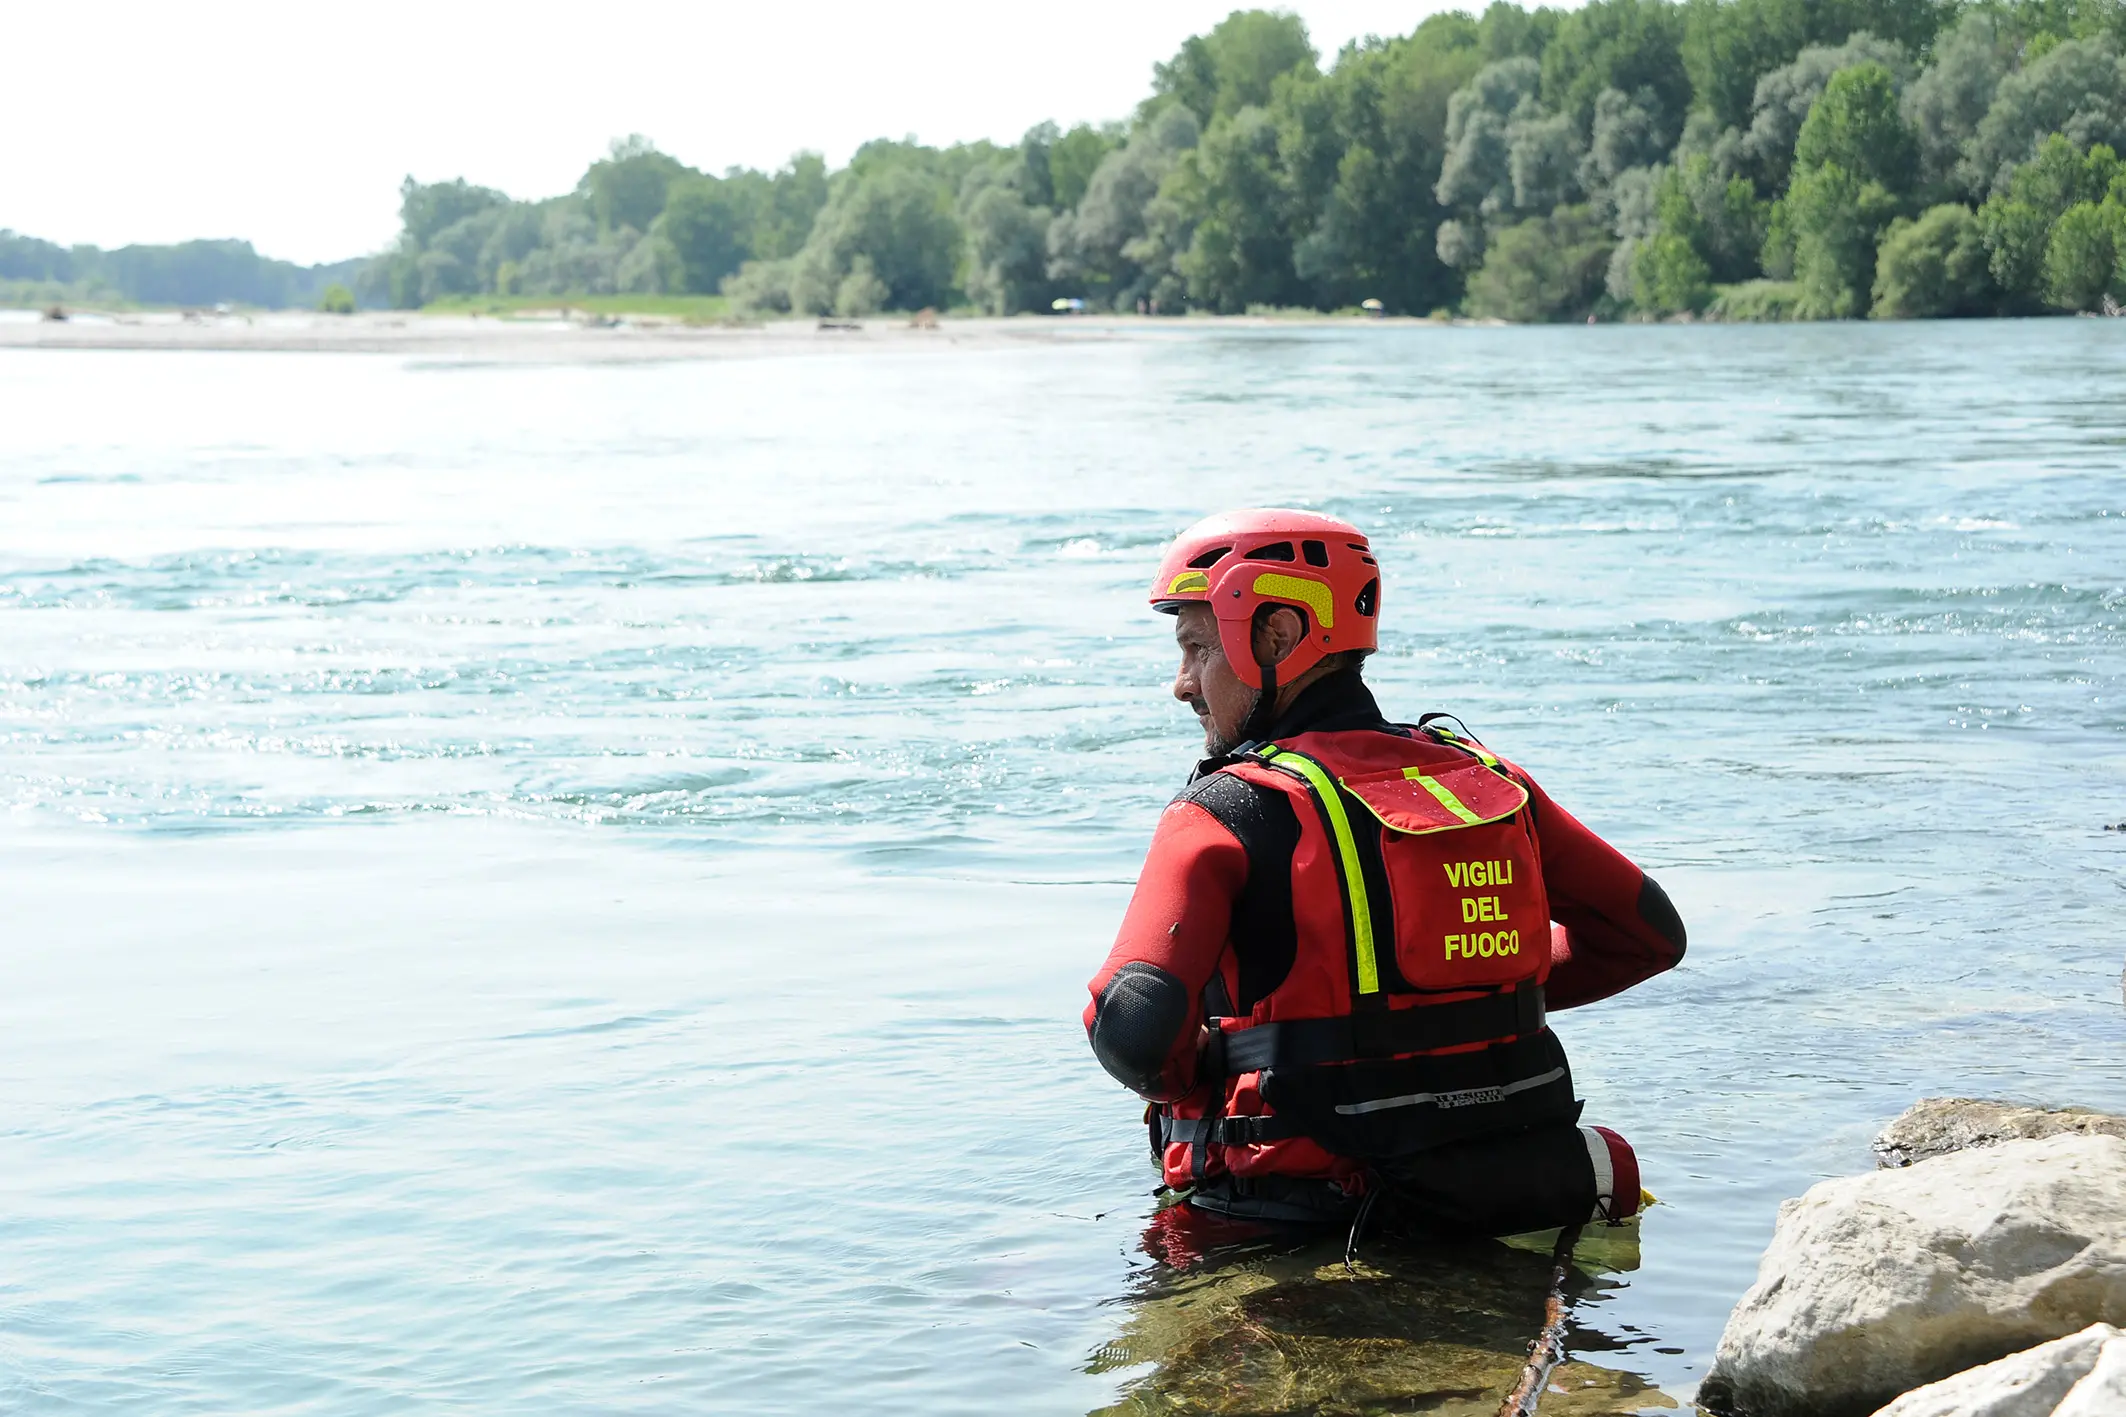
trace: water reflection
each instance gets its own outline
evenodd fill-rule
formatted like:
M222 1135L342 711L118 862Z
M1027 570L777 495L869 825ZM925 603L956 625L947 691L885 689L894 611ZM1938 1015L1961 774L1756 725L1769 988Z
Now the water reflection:
M1142 1417L1146 1414L1440 1413L1493 1415L1518 1378L1531 1340L1541 1324L1556 1232L1479 1242L1448 1242L1397 1228L1368 1237L1355 1268L1344 1266L1342 1234L1276 1228L1203 1215L1176 1204L1151 1217L1142 1246L1157 1262L1141 1274L1119 1335L1093 1356L1091 1371L1116 1374L1146 1368L1117 1403L1095 1417ZM1637 1370L1587 1361L1585 1354L1621 1355L1631 1345L1594 1327L1574 1323L1566 1335L1569 1358L1553 1375L1541 1411L1589 1416L1673 1409L1677 1404ZM1636 1221L1586 1232L1565 1290L1574 1313L1583 1315L1638 1265L1639 1230Z

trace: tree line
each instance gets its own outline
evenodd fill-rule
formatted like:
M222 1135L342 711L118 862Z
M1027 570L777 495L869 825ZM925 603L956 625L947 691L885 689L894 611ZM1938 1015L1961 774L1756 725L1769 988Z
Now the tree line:
M352 284L367 263L362 257L325 265L303 266L262 256L247 241L203 240L161 245L139 244L106 250L92 245L65 246L0 228L0 301L20 305L103 303L205 307L225 302L272 309L316 305L330 288Z
M1014 145L871 142L839 172L804 154L778 172L697 172L638 137L615 145L568 195L527 203L463 182L405 185L403 238L366 273L370 291L403 306L466 293L724 292L746 310L832 314L966 305L1003 315L1075 298L1096 309L1231 313L1266 307L1444 312L1512 319L1909 317L2113 309L2126 294L2126 4L2098 0L1594 0L1578 9L1525 8L1502 0L1481 13L1431 16L1407 36L1350 43L1326 66L1295 15L1238 10L1155 66L1151 93L1125 123L1033 128Z
M347 280L368 303L416 307L455 297L726 293L740 310L812 314L967 306L1002 315L1079 300L1092 309L1234 313L1263 307L1462 314L1513 319L1906 317L2116 309L2126 298L2126 0L1594 0L1572 11L1499 2L1481 12L1434 15L1405 36L1352 42L1326 63L1291 13L1239 10L1153 67L1151 93L1122 122L1035 127L1013 144L872 141L838 172L804 152L777 171L700 172L638 137L616 143L567 194L526 202L462 180L401 186L401 234L390 250L361 264L297 268L232 241L100 251L0 233L0 296L296 306Z

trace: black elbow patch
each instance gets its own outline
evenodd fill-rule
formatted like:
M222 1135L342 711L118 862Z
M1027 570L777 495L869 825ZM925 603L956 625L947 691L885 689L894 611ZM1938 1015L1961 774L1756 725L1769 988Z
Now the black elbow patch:
M1651 877L1642 875L1642 884L1637 903L1637 908L1642 920L1661 934L1675 949L1678 963L1686 952L1687 939L1685 927L1671 900L1660 885Z
M1147 963L1135 962L1120 967L1097 1000L1091 1042L1096 1058L1110 1075L1139 1094L1156 1091L1162 1070L1189 1011L1190 997L1180 980L1163 969Z

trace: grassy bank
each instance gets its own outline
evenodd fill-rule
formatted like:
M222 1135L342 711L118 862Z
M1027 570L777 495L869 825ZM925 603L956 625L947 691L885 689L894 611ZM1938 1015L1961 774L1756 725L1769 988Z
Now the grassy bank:
M567 311L602 316L651 316L691 323L714 323L730 318L729 301L720 295L617 294L613 295L523 296L483 295L448 297L422 306L425 313L513 316L539 312Z

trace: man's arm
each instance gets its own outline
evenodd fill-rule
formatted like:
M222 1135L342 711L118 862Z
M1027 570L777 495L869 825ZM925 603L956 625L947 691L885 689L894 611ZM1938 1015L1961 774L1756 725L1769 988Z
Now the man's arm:
M1683 958L1687 941L1684 925L1665 892L1654 880L1553 801L1517 767L1513 771L1529 789L1541 854L1543 877L1553 919L1551 972L1546 985L1546 1003L1553 1009L1574 1007L1613 995L1673 966Z
M1172 803L1162 815L1120 931L1106 961L1089 985L1092 1000L1083 1016L1094 1054L1110 1075L1152 1101L1175 1101L1194 1088L1203 992L1226 947L1233 903L1247 880L1247 852L1233 833L1204 807L1185 798Z

